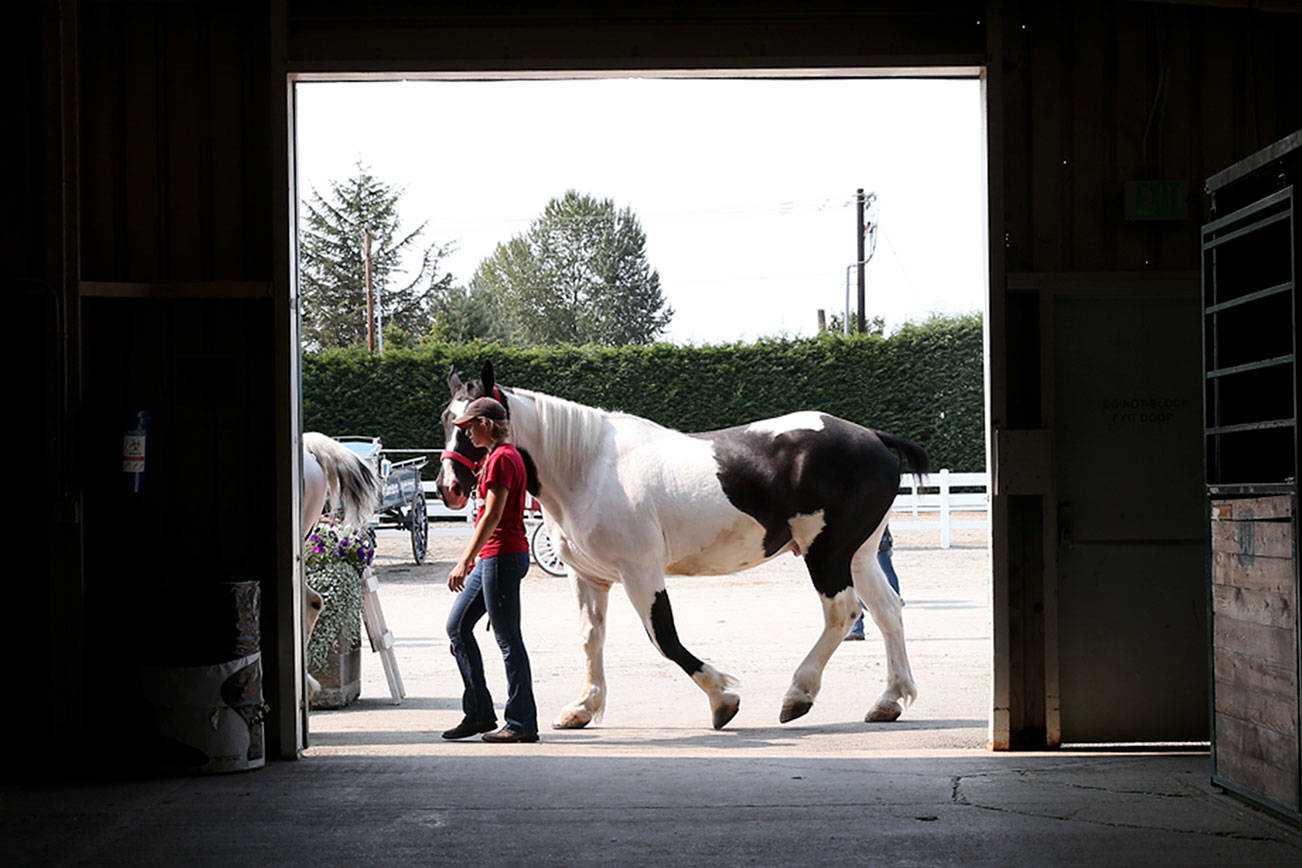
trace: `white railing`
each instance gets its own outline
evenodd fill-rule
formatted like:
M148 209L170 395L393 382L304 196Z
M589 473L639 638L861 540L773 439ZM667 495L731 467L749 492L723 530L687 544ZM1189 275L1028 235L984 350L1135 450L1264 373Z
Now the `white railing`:
M988 473L952 473L945 468L936 473L924 475L920 485L913 475L901 476L901 488L892 508L892 514L909 513L916 519L922 513L939 513L936 520L890 520L893 527L917 529L940 529L941 548L949 548L951 544L951 531L955 529L989 529L989 518L954 520L954 511L987 511L989 504L988 488L989 478ZM980 491L954 492L953 488L980 488Z
M463 518L468 522L473 524L474 518L473 500L468 500L466 506L459 510L452 510L445 505L437 490L436 482L430 480L422 480L422 488L426 497L426 513L429 518L442 518L446 517Z
M954 519L953 512L986 512L988 508L988 473L952 473L945 468L936 473L925 475L920 486L913 475L901 477L901 490L893 504L891 523L892 527L915 529L940 529L941 548L951 547L951 531L955 529L984 529L989 527L989 519ZM473 524L474 512L471 503L461 510L450 510L443 503L436 490L433 482L426 480L422 484L426 494L427 513L431 518L450 517L463 518ZM953 488L980 488L980 491L954 492ZM936 519L918 519L921 514L937 514ZM913 518L901 521L898 517L902 513L910 514Z

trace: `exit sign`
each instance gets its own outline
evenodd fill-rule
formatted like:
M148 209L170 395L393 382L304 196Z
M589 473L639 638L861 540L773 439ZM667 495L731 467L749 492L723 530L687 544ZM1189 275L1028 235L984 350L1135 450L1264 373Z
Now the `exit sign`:
M1156 220L1188 220L1190 212L1190 196L1189 185L1186 181L1148 180L1125 182L1125 219L1133 221Z

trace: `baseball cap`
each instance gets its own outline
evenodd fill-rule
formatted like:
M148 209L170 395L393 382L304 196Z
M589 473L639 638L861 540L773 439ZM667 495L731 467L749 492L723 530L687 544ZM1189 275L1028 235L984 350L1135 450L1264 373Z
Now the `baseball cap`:
M453 424L459 427L469 424L474 418L481 417L501 421L507 419L507 414L503 404L490 397L480 397L470 402L462 416L454 420Z

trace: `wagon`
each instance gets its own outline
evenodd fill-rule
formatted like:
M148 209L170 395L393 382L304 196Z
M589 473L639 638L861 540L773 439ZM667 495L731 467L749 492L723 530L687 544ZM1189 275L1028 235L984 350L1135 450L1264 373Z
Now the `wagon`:
M419 564L423 563L427 553L428 539L428 519L426 501L420 473L428 458L420 457L394 462L383 457L383 448L379 437L340 437L336 440L355 453L371 466L380 482L379 502L372 528L400 528L409 531L414 562Z
M565 565L554 547L543 520L541 506L532 496L527 496L524 512L524 521L530 545L530 553L534 561L547 573L554 576L565 576Z

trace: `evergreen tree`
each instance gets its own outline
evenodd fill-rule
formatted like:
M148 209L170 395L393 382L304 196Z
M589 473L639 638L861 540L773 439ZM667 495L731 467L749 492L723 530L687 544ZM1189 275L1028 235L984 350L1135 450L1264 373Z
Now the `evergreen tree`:
M651 343L666 328L673 315L660 289L659 274L650 267L645 254L645 235L632 209L617 210L611 200L598 200L572 190L551 201L525 234L511 239L481 263L472 280L470 291L487 293L496 301L512 340L523 344L592 343L613 346Z
M422 335L429 329L431 297L452 284L451 274L438 275L438 262L450 252L450 247L432 244L424 248L420 268L409 284L396 286L404 253L418 245L425 223L403 235L397 207L401 193L374 176L359 160L352 177L343 182L331 181L328 196L313 189L311 196L302 203L303 219L300 234L300 288L303 343L311 350L366 344L365 235L370 232L371 279L376 306L377 327L387 331L391 325L410 335Z

